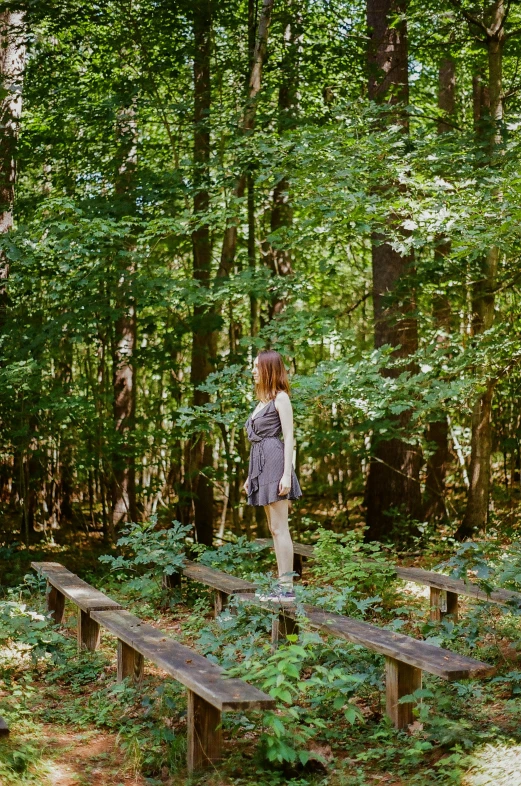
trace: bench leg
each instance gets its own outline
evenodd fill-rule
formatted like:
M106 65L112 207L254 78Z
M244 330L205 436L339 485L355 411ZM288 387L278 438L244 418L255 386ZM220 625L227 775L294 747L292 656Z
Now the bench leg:
M458 595L459 594L447 591L447 609L446 614L452 616L454 621L457 621L458 617Z
M293 557L293 572L300 578L302 577L303 569L303 564L302 555L298 554L294 552Z
M222 744L221 711L216 708L190 690L187 690L188 703L187 710L187 768L189 773L201 768L210 766L220 760L222 756Z
M5 736L9 735L9 728L5 720L0 716L0 736Z
M100 626L86 613L80 609L78 609L78 619L77 632L78 650L80 651L84 648L91 651L95 651L99 647L100 641Z
M164 589L181 588L181 578L182 578L180 573L176 573L172 574L162 574L162 588Z
M228 604L229 594L222 591L216 590L214 594L214 613L215 619L225 609Z
M298 635L298 623L293 619L287 616L282 612L278 617L273 620L272 625L272 636L271 640L272 644L271 648L273 652L278 647L279 639L293 634Z
M422 674L421 670L390 657L386 657L386 713L390 718L394 726L399 729L407 728L414 720L413 713L414 703L399 704L399 699L421 688L422 682Z
M142 655L123 641L118 639L117 660L117 681L120 682L127 677L131 677L134 683L138 684L142 681L144 669L144 659Z
M59 624L63 621L65 602L65 596L57 589L48 583L47 586L47 609L51 614L55 623Z
M442 618L442 590L432 587L430 589L430 620L433 622L440 622Z

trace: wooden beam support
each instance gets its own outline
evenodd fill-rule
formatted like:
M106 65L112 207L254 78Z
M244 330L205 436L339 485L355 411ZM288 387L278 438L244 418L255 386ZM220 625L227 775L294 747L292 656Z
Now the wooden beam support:
M442 590L431 586L430 591L430 620L433 622L440 622L442 618Z
M446 596L447 596L446 605L446 614L452 616L453 620L457 622L458 616L458 594L453 592L447 591Z
M284 638L289 635L293 634L298 635L298 623L293 619L287 616L282 611L278 617L273 620L272 625L272 636L271 640L272 644L271 647L273 652L278 647L279 639Z
M227 607L229 598L229 594L220 590L215 590L214 595L214 615L216 619L222 611Z
M90 651L95 651L99 647L100 641L100 625L92 619L87 613L78 608L77 640L78 644L78 652L85 648Z
M0 736L5 736L9 735L9 728L6 722L3 717L0 716Z
M182 577L180 573L175 573L171 574L162 574L162 588L164 589L181 588L181 581Z
M189 774L199 769L211 766L222 758L222 730L221 726L222 712L207 702L192 691L188 689L187 694L187 767Z
M117 679L119 683L128 677L131 677L133 682L137 684L141 683L144 671L144 658L140 653L118 638L117 661Z
M421 688L422 682L422 670L386 656L386 712L395 727L399 729L407 728L414 720L413 711L414 703L399 703L399 699Z
M293 571L299 579L302 577L303 569L303 559L302 555L294 551L293 556Z
M55 623L57 624L61 624L64 614L65 600L65 596L48 582L47 583L47 589L46 593L47 605L47 609L51 614Z

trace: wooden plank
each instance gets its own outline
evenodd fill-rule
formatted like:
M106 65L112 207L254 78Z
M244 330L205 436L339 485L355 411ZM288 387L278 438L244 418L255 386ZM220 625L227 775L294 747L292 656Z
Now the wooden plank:
M141 683L144 672L144 659L142 655L124 642L118 639L117 662L117 681L120 682L129 676L135 684Z
M240 679L226 678L223 669L192 649L181 644L151 625L140 620L125 610L93 611L91 617L119 639L157 665L168 674L220 710L230 710L264 708L272 708L276 705L271 697Z
M422 687L422 674L421 670L405 664L393 658L387 657L385 670L386 694L386 713L392 721L394 726L399 729L407 728L414 721L413 710L415 703L411 702L400 704L399 699L411 694Z
M211 587L228 595L240 592L255 592L256 588L254 584L221 571L201 564L196 562L186 561L183 570L183 575L190 579Z
M0 736L7 736L10 732L9 728L6 721L5 721L3 717L0 716Z
M41 575L47 578L48 582L66 597L84 611L88 613L92 610L120 609L121 605L84 581L58 563L40 563L34 562L30 565Z
M90 651L96 651L100 644L100 626L91 616L80 608L78 608L77 629L77 634L78 652L85 648Z
M471 678L481 678L491 675L495 670L493 666L414 639L406 635L383 629L371 624L322 610L308 605L303 606L309 625L337 637L342 638L385 656L398 659L402 662L433 674L449 681ZM267 611L273 611L273 604L263 603L253 596L244 594L236 596L241 602L266 608ZM297 620L297 608L285 606L284 614Z
M209 767L220 761L222 757L222 744L221 711L189 689L187 695L187 767L189 774L199 769Z
M435 588L456 594L502 604L514 604L521 607L521 593L502 589L493 590L489 595L476 584L459 579L452 578L436 572L412 567L405 567L394 565L398 578L406 581ZM294 552L307 558L314 558L314 547L293 542ZM272 539L257 539L255 542L269 546L273 545ZM370 560L364 560L363 564L368 567L372 564Z
M477 585L470 582L452 578L438 573L417 568L396 566L396 570L397 574L401 579L451 592L456 594L475 598L487 601L492 601L503 604L510 603L521 604L521 593L500 589L492 591L489 595Z
M47 582L47 609L51 614L56 624L61 624L64 615L65 597L60 591Z
M293 541L293 548L294 554L307 558L314 558L314 547L312 546L303 544ZM273 548L273 540L270 538L260 538L253 541L256 543L268 547Z

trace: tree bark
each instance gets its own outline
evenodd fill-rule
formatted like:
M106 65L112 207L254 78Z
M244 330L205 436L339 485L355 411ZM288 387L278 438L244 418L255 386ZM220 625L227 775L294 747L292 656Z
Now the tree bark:
M210 204L209 182L210 152L211 68L211 43L212 13L211 0L200 0L195 9L193 23L194 53L194 188L193 207L195 219L200 221L199 216L207 215ZM185 483L188 501L193 507L194 526L197 541L211 546L213 537L213 511L214 503L213 486L204 472L204 468L212 465L212 447L208 434L201 432L192 436L187 444ZM197 389L215 368L216 348L215 313L204 304L195 304L193 312L193 322L190 381L193 388L193 405L204 406L209 400L210 395ZM210 282L212 250L209 224L201 222L192 233L193 261L193 277L203 288L208 288Z
M492 422L491 418L494 381L490 380L485 391L474 404L472 415L471 455L469 473L469 489L465 514L462 523L454 535L459 539L465 539L484 529L488 519L490 488L490 468L492 448ZM474 117L478 116L477 137L482 143L484 134L491 162L501 138L501 126L503 119L502 57L505 38L505 23L507 11L504 0L494 0L488 11L488 18L484 19L487 31L485 36L488 64L488 91L475 82L475 88L480 101L479 112L476 108ZM491 247L482 260L479 278L473 286L472 299L473 318L472 325L473 336L491 329L494 321L495 289L499 258L499 248Z
M117 258L122 260L117 271L116 306L119 315L116 319L113 354L113 407L115 438L113 457L112 502L110 538L114 539L120 525L129 520L137 520L135 461L133 440L135 429L136 399L136 370L133 358L136 346L137 329L135 301L132 292L132 279L134 274L133 243L129 242L126 249L127 254ZM117 146L115 182L116 202L115 208L121 216L134 215L136 211L135 190L135 174L137 163L137 148L135 107L131 103L119 111L116 130Z
M288 0L284 7L283 30L283 56L280 69L280 82L278 96L278 128L280 133L295 126L295 120L297 104L298 76L298 51L301 25L295 1ZM273 192L270 222L271 233L291 227L293 220L293 211L289 196L290 182L285 174L276 185ZM267 264L277 277L287 277L293 273L291 249L268 245ZM270 304L269 313L270 319L281 312L286 304L284 298L276 295Z
M426 432L426 441L435 446L433 454L428 458L425 487L424 514L425 520L438 519L446 517L446 509L444 497L445 489L445 477L450 456L448 436L449 432L447 417L443 415L439 420L429 423ZM438 124L438 135L454 130L451 122L455 112L455 90L456 80L455 63L452 57L444 57L439 65L438 84L438 108L441 114ZM451 311L450 304L446 291L435 292L433 299L433 316L435 325L439 332L439 341L445 342L444 334L451 332ZM442 275L445 259L450 255L451 247L450 241L439 242L435 252L435 269L438 275Z
M419 448L408 444L399 438L377 442L370 464L366 489L367 522L366 539L371 540L398 540L403 543L409 540L416 530L413 522L421 516L421 498L419 478L421 455ZM393 116L407 132L408 124L407 117L400 107L408 104L408 61L407 28L405 18L406 2L401 0L367 0L367 22L369 30L368 69L368 87L370 100L388 105ZM394 354L395 358L407 358L415 352L418 344L417 323L414 314L414 296L404 281L412 270L413 256L402 256L388 243L384 234L374 233L372 240L373 303L374 311L374 343L377 348L387 344L396 348ZM396 426L406 428L410 415L406 412L395 419ZM403 518L398 529L393 527L392 510L400 511ZM396 16L400 17L399 21L391 26ZM392 109L398 103L400 109ZM390 376L395 372L386 371Z
M262 71L266 57L269 26L270 26L274 0L263 0L262 8L260 12L253 58L248 87L247 103L239 125L241 133L246 134L254 130L259 95L262 83ZM237 243L237 217L231 217L228 222L224 234L219 268L217 274L217 278L222 278L228 276L235 262ZM238 175L229 199L233 203L243 198L247 179L247 173L243 171Z
M13 225L13 208L16 173L16 144L22 108L22 84L26 49L23 34L23 14L19 12L3 11L0 15L0 77L2 90L6 91L6 95L0 100L0 126L1 130L0 157L0 233L4 234L10 231ZM4 253L0 250L0 325L4 322L7 305L7 289L6 284L9 274L9 265Z

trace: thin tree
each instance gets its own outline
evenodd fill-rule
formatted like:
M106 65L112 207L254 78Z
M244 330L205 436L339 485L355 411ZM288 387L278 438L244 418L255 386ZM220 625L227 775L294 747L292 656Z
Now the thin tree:
M427 470L426 474L424 518L428 520L435 518L439 519L446 516L445 497L445 478L450 456L449 443L449 427L447 417L443 415L429 424L426 431L426 441L435 447L427 462ZM441 58L438 71L438 108L440 113L437 130L439 135L452 131L455 111L456 81L456 70L454 58L449 55ZM432 310L434 323L441 341L445 344L445 336L451 333L451 311L449 298L445 291L439 290L433 294ZM451 248L450 239L439 242L435 250L435 268L439 276L444 267L444 261L449 257Z

